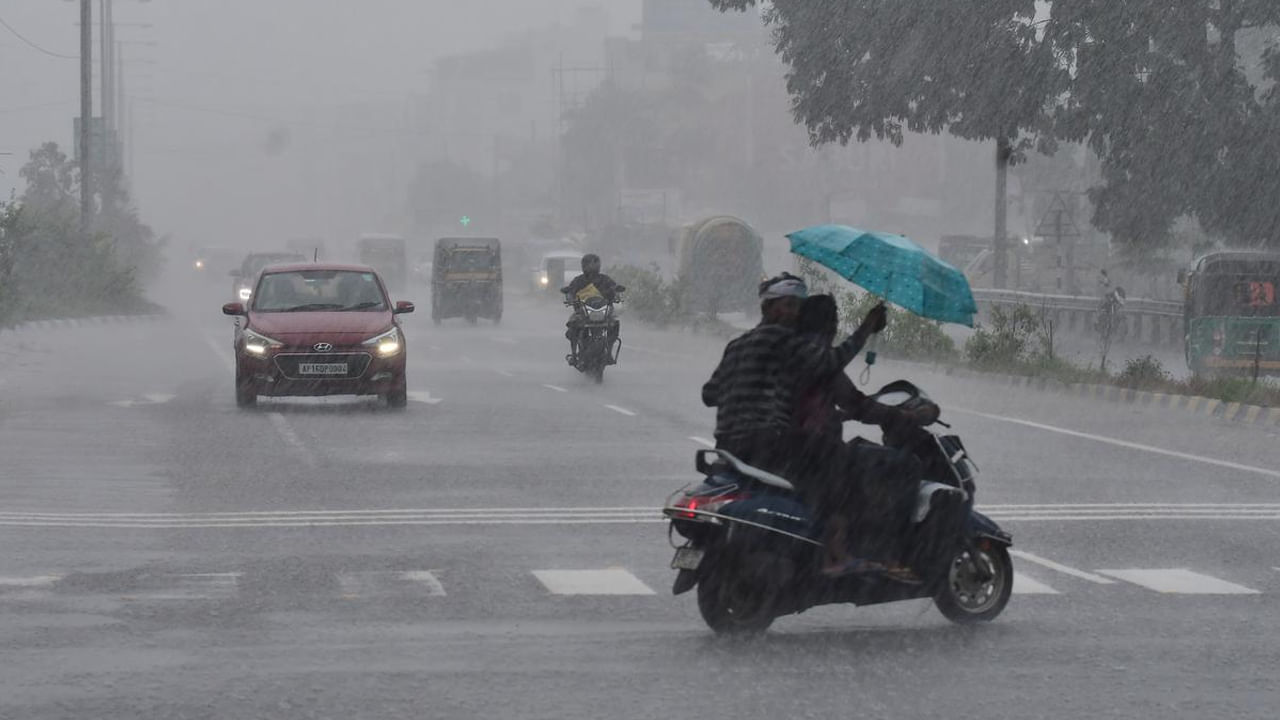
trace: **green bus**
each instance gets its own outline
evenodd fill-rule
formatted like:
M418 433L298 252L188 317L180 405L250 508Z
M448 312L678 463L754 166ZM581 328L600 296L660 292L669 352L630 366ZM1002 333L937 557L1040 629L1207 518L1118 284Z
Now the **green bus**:
M1223 251L1208 254L1198 259L1193 270L1179 272L1179 283L1185 288L1184 311L1185 350L1188 367L1197 375L1280 375L1280 306L1277 302L1277 288L1280 284L1280 252L1238 251Z

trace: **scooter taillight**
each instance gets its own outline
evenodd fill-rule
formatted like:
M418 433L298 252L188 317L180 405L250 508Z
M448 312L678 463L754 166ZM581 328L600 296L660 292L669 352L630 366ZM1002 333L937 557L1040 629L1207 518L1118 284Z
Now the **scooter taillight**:
M730 503L747 499L750 495L746 493L733 493L735 494L707 495L688 495L673 503L675 517L685 519L696 519L701 514L714 513Z

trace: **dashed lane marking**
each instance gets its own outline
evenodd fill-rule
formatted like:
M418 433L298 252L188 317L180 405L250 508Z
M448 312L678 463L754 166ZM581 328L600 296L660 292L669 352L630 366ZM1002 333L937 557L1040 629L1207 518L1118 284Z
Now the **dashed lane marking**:
M272 412L268 414L269 419L279 434L295 451L309 467L316 467L317 463L313 453L296 433L283 415L278 412Z
M542 387L558 392L565 393L569 391L567 389L556 385L548 384L543 384Z
M951 409L967 414L1065 435L1144 452L1261 475L1280 480L1280 471L1238 463L1136 443L1012 417L986 413L951 406Z
M1114 584L1113 580L1103 576L1078 569L1017 549L1010 549L1008 553L1012 556L1067 575L1103 585Z
M1014 582L1012 593L1018 595L1032 595L1036 594L1053 595L1061 594L1057 590L1046 584L1025 575L1019 573L1015 573Z
M655 595L654 591L629 572L621 568L611 568L595 570L534 570L533 574L547 589L550 593L558 595Z
M212 335L205 335L205 339L207 343L214 351L214 356L218 358L231 372L235 372L235 364L234 359L228 351L229 349L223 342L217 341Z
M510 378L515 376L514 373L507 370L499 369L495 369L495 372L500 375Z
M362 597L411 594L433 597L445 597L446 593L441 583L435 576L433 571L424 570L412 571L354 571L338 573L337 578L341 596L346 599L357 599Z
M1182 568L1168 569L1128 569L1098 570L1097 572L1162 593L1177 594L1241 595L1251 595L1262 594L1257 590L1233 583L1208 575L1198 573Z
M173 399L176 395L161 393L147 393L140 396L144 399L138 400L128 400L116 401L109 403L114 406L127 408L138 406L144 406L160 404L165 404Z
M695 442L708 448L715 448L715 443L712 441L702 437L698 436L689 436L688 440L689 439Z
M429 391L408 391L407 395L409 399L418 402L434 405L441 403L444 399L433 397Z
M606 404L604 407L626 416L631 416L633 417L637 415L635 412L625 408L616 405Z
M19 577L0 577L0 590L11 588L31 588L48 587L59 581L63 577L60 575L37 575L39 576Z

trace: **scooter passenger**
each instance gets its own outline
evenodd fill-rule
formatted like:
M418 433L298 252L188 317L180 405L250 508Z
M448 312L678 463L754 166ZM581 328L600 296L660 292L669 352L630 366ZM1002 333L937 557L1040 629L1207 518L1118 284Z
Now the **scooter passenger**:
M807 379L799 394L794 419L795 427L810 439L803 453L819 462L827 462L834 469L821 486L814 488L807 500L811 504L816 522L822 524L827 557L822 571L833 576L862 571L885 570L910 580L909 573L899 564L919 481L925 474L921 463L911 453L858 438L843 446L843 454L822 459L822 454L843 443L843 421L853 420L881 427L886 433L928 425L937 420L936 405L908 410L879 404L858 390L842 369L831 375ZM836 302L830 295L816 295L803 300L797 320L797 330L813 342L829 346L837 333L838 317ZM850 553L850 523L854 526L860 557Z

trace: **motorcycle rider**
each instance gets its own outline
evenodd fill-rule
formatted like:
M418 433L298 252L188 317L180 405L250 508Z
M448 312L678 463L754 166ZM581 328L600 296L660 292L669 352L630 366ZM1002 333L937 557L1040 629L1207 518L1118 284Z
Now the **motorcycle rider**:
M618 294L624 289L607 275L601 272L601 261L599 256L593 253L588 253L581 258L582 273L574 278L569 285L561 290L568 298L577 303L585 302L593 297L600 297L611 303L616 302ZM576 307L566 324L566 338L570 341L571 352L567 359L570 365L576 366L580 334L586 317ZM608 334L608 346L611 352L619 333L619 322L615 319L611 322Z
M816 436L800 431L793 423L797 394L808 378L828 377L842 370L862 348L869 337L884 328L886 312L882 304L872 309L855 332L840 345L816 342L795 330L795 323L807 288L801 279L786 273L763 281L759 288L762 318L757 326L729 342L717 367L701 392L705 405L717 408L715 437L717 447L752 465L791 478L804 497L818 495L830 476L843 466L845 452L842 443L826 434Z

